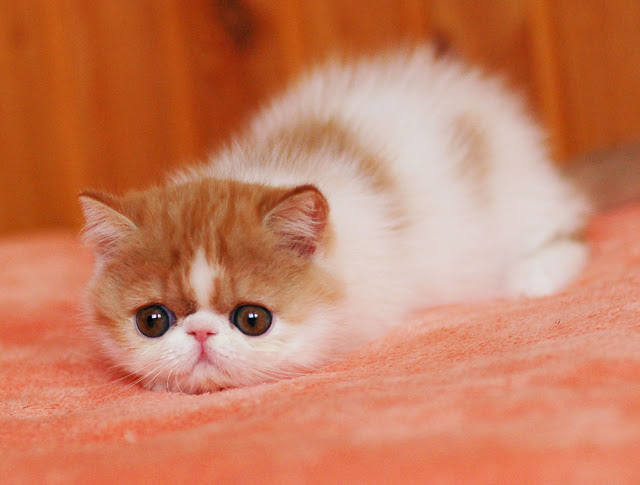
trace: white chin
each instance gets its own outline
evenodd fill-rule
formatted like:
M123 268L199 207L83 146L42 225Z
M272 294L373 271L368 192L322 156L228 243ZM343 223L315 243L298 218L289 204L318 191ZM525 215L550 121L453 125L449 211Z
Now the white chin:
M236 386L229 377L225 375L215 363L204 361L198 361L193 367L190 373L178 375L172 382L178 389L171 389L191 394L195 394L218 391L227 388Z

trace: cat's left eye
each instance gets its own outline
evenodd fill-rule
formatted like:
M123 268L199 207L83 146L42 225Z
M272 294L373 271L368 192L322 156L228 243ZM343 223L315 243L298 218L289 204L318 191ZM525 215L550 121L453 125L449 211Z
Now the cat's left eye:
M230 317L232 322L240 331L246 335L253 336L263 335L270 327L272 322L272 315L270 311L262 306L247 304L238 306L232 313Z
M136 313L135 319L137 327L142 334L150 338L156 338L164 335L175 322L176 318L174 313L163 305L158 304L154 304L139 309Z

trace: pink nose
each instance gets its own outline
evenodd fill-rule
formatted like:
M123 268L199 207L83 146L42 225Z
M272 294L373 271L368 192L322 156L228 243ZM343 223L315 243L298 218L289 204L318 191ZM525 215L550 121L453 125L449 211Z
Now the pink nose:
M200 329L196 330L193 330L188 332L189 334L194 336L194 337L198 342L202 342L206 341L209 337L215 334L215 333L209 330L205 330Z

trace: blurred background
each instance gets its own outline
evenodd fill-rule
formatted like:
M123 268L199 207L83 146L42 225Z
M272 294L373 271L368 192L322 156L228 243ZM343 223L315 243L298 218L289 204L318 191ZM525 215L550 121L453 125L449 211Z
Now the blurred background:
M555 158L561 163L591 151L640 138L640 2L632 0L258 0L0 0L0 234L56 228L79 228L80 214L76 196L80 189L91 187L120 191L162 180L171 168L202 158L233 133L268 96L280 90L306 66L335 52L355 54L402 44L433 41L440 52L453 53L503 75L526 96L531 107L548 129Z

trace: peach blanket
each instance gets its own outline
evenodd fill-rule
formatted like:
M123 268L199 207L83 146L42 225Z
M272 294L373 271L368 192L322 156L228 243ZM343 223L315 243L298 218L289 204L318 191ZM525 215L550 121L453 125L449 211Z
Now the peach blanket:
M71 234L52 234L6 239L0 243L0 479L1 483L357 483L640 483L640 204L597 216L587 233L593 248L592 261L580 280L564 293L545 299L469 303L428 309L340 363L304 378L198 396L147 392L107 368L92 348L79 308L83 285L89 274L90 258Z

